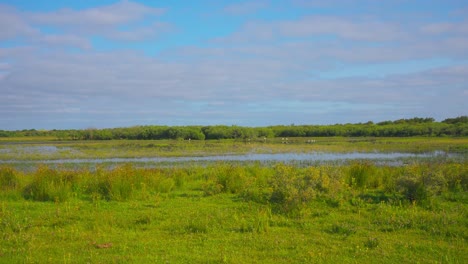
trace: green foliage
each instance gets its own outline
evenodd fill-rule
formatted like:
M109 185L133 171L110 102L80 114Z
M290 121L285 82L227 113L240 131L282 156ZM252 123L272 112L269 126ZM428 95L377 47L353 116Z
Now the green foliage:
M400 191L409 201L413 202L417 201L418 202L423 202L428 198L429 194L426 188L423 184L418 178L412 177L403 177L398 181L397 185L400 190Z
M171 178L165 178L160 181L158 187L158 191L161 193L168 193L175 189L176 184L174 180Z
M279 163L271 167L257 164L245 166L221 163L205 167L175 168L160 169L154 168L135 168L130 165L118 166L112 169L97 168L95 172L84 170L59 170L40 165L35 172L26 177L10 167L0 167L0 189L14 191L20 190L23 198L40 201L66 201L71 197L78 197L86 199L99 199L121 201L146 198L154 194L168 193L195 186L206 196L212 196L224 193L235 195L245 201L250 201L266 205L270 203L275 211L289 215L298 215L309 206L310 202L314 200L333 201L340 205L344 200L358 198L370 203L393 202L403 197L410 202L423 203L433 197L451 192L456 193L468 191L468 166L466 162L428 163L415 163L401 167L377 166L368 162L353 162L347 165L335 166L323 165L319 166L299 167ZM351 200L353 205L357 200Z
M222 192L223 190L223 185L214 181L207 181L203 183L202 188L205 195L206 196L210 196L218 194Z
M378 247L379 245L379 239L375 237L370 237L365 241L364 246L370 249L373 249Z
M223 125L209 126L138 126L126 128L100 129L91 128L83 130L61 130L39 131L34 129L17 131L0 131L0 137L22 137L45 136L54 137L60 140L95 140L128 139L157 140L155 139L190 139L194 140L215 139L247 139L279 137L327 137L334 136L357 137L369 136L380 137L438 136L468 136L468 116L462 116L454 118L449 118L437 123L433 118L419 118L401 119L393 121L385 121L375 124L371 121L365 123L325 125L301 125L258 127L227 126Z
M53 201L62 202L67 200L71 194L72 186L75 182L75 178L76 174L72 173L62 172L55 170L53 170L45 166L40 166L32 176L32 180L23 190L23 196L28 199L39 201Z
M123 201L140 196L143 198L147 196L148 192L157 193L168 193L175 189L177 185L177 181L173 179L171 175L163 174L157 169L136 169L129 165L125 165L109 170L104 170L100 168L96 171L95 177L88 177L86 180L86 194L99 197L108 200ZM183 184L179 178L179 185Z
M444 166L442 166L438 172L438 175L443 175L446 182L447 187L450 191L457 192L464 192L468 191L468 165L465 161L465 163L448 163Z
M265 165L260 163L239 165L221 163L199 166L160 168L138 168L128 165L107 169L80 170L54 169L42 166L31 172L22 172L6 167L0 168L0 172L15 180L15 187L0 188L0 262L14 263L85 262L97 263L106 262L163 263L168 261L179 263L195 262L199 263L240 262L305 263L326 262L393 263L397 260L410 263L450 260L455 263L464 263L467 251L465 241L468 236L466 216L468 198L466 187L466 162L439 162L410 163L400 167L379 165L363 162L353 162L341 165L295 166L284 164ZM6 199L4 193L24 193L24 199ZM58 201L53 203L39 201Z
M206 183L202 186L206 196L207 195L212 195L223 192L228 193L233 193L238 194L242 192L247 186L252 178L252 176L248 175L248 171L241 167L228 164L218 164L217 166L209 168L205 171L205 179L207 179Z
M17 173L13 168L7 167L0 167L0 189L6 190L9 189L15 189L19 184L19 180L17 174Z
M348 177L348 184L352 187L361 188L367 188L368 186L373 173L373 167L371 164L364 162L359 162L354 164L349 168Z
M282 164L278 164L275 168L275 172L272 177L270 183L272 190L270 201L281 212L288 214L298 214L306 205L310 201L316 197L316 191L311 184L309 179L303 175L301 171L294 170L294 167Z
M90 181L88 184L87 193L108 200L124 201L130 198L132 194L133 190L133 179L129 167L120 167L110 171L105 171L99 168L96 172L96 177L89 179Z
M423 166L416 164L406 166L397 180L396 185L400 192L410 201L422 202L435 195L439 195L449 189L453 191L462 191L465 185L466 189L466 164L460 164L456 165L452 164L428 164Z
M459 116L461 117L452 118L448 118L442 121L443 123L452 124L456 124L461 123L468 124L468 116Z
M270 184L270 180L271 176L274 172L272 169L255 166L249 170L249 174L254 175L246 182L245 187L238 195L246 201L251 201L263 204L268 204L271 196L273 192L273 188Z
M0 165L0 262L11 263L167 263L392 263L396 261L404 263L465 263L467 254L468 165L464 156L456 159L438 156L430 159L409 159L399 166L377 163L352 161L338 164L302 165L262 163L232 163L228 162L174 165L144 164L115 166L106 164L96 168L83 165L48 167L43 166L18 169ZM67 147L73 146L74 152L65 158L88 157L122 157L198 155L217 153L319 151L357 151L369 150L402 151L454 150L465 151L467 142L465 138L323 138L312 144L300 143L301 139L289 140L289 144L281 144L279 139L258 140L248 144L242 137L251 133L233 126L224 129L236 133L237 140L216 140L203 142L174 140L156 141L131 141L127 140L76 142L60 142L57 147L59 154L52 158L61 158ZM365 134L370 131L408 126L426 128L433 125L433 134L439 125L446 128L461 127L433 122L382 125L368 124L334 126L339 133ZM169 127L136 127L127 129L109 130L114 138L164 137ZM318 130L332 135L335 130L318 126L310 130L297 126L291 126L287 129L304 129L303 134ZM19 154L25 161L35 156L27 154ZM98 130L92 130L94 139L101 137ZM4 161L10 159L7 152L1 152Z
M243 233L267 233L271 226L272 216L272 212L270 206L265 208L261 208L256 212L252 213L253 217L247 219L243 217L244 218L235 217L235 221L239 224L239 231Z
M330 228L327 231L329 232L327 233L341 235L346 237L351 235L355 233L356 231L354 227L349 223L340 223L336 224L332 224Z
M209 223L207 218L203 218L199 216L195 217L192 217L188 219L188 223L185 227L185 231L188 233L208 233L209 229Z

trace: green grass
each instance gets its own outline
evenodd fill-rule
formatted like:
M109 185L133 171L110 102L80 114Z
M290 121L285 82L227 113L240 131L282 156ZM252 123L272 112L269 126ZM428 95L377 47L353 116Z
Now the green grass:
M31 172L23 172L7 167L0 167L0 263L203 263L468 263L468 164L464 162L416 163L401 167L379 166L360 162L338 166L327 165L308 167L297 167L279 163L273 166L220 163L204 167L194 166L178 168L136 168L128 164L109 170L59 170L41 166Z

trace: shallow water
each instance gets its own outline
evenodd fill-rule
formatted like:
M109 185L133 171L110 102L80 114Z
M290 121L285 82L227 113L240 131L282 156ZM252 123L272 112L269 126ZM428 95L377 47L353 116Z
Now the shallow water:
M24 146L13 144L7 144L0 147L0 153L22 153L33 154L37 153L44 154L53 154L62 150L72 150L71 148L65 147L59 147L51 145L26 146Z
M439 151L418 154L410 153L391 153L369 152L335 153L316 152L306 153L285 153L263 154L226 155L206 156L180 157L152 157L130 158L113 158L91 159L68 159L46 160L23 161L16 160L0 161L0 163L16 163L71 164L87 163L89 164L112 163L170 163L193 162L232 161L237 162L300 162L319 162L336 161L359 160L397 161L402 159L415 158L456 157L457 154L453 154Z

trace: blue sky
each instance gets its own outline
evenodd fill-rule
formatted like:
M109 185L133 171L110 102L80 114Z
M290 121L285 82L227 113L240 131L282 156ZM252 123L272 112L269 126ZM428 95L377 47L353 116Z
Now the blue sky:
M217 124L255 126L282 124L326 124L392 120L415 117L433 117L439 120L468 114L468 5L467 1L373 0L331 0L173 1L42 1L17 0L0 2L0 130L33 129L103 128L142 125L213 125Z

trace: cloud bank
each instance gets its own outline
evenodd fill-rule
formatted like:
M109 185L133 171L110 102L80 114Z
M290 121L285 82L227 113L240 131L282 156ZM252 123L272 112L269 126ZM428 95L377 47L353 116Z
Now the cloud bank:
M0 47L0 129L113 127L146 124L184 125L189 124L233 124L257 126L296 123L319 124L374 121L420 116L440 119L468 114L466 103L468 95L468 22L463 15L442 15L433 10L433 15L412 20L412 13L395 18L373 14L342 15L332 12L316 13L317 8L333 9L334 3L323 3L318 6L296 0L299 16L266 18L251 16L257 12L275 12L279 7L266 1L226 4L216 11L220 16L229 15L238 25L224 34L215 33L203 40L178 42L181 36L193 38L192 29L181 27L181 22L169 15L178 7L165 6L155 7L143 3L120 1L113 4L82 9L60 8L50 11L35 11L21 10L12 5L0 5L0 25L0 39L3 43ZM167 43L152 54L146 52L161 43ZM456 14L464 7L454 5L449 14Z

